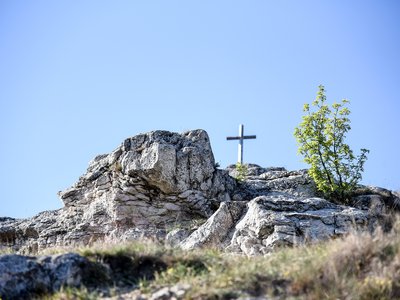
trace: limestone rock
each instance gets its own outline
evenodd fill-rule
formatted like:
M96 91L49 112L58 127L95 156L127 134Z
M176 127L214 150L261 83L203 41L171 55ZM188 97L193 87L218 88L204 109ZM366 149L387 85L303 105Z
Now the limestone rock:
M247 172L244 182L238 184L233 196L233 200L251 200L258 196L265 195L271 192L279 192L298 197L314 197L316 194L316 188L314 183L308 175L307 170L293 171L288 171L284 168L278 167L263 168L254 164L247 164ZM237 177L236 165L226 167L231 177Z
M202 247L222 248L232 228L239 219L245 206L245 202L223 202L218 209L208 220L180 244L181 248L185 250L189 250Z
M385 210L399 208L400 198L393 192L380 188L360 186L352 202L353 207L338 205L318 197L315 185L305 170L297 171L288 171L283 168L263 168L253 164L248 164L244 182L239 183L233 194L232 199L240 201L221 203L220 207L208 220L205 224L195 231L180 244L183 249L191 249L207 246L250 255L267 254L277 247L288 245L290 246L319 241L343 235L356 227L373 230L384 217ZM237 176L235 164L226 168L231 176ZM247 206L243 207L246 202Z
M70 188L58 194L66 207L56 211L44 212L27 220L0 219L0 245L14 248L21 253L30 253L47 247L80 244L89 244L109 236L127 240L150 236L156 232L155 238L164 239L167 227L172 224L189 222L194 218L206 218L212 215L220 202L229 201L237 182L228 175L226 171L216 169L208 135L204 130L195 130L181 134L164 131L156 131L135 136L124 141L122 145L109 154L96 156L90 163L86 173Z
M351 204L352 206L359 207L363 209L367 209L372 206L376 210L380 211L385 208L390 210L399 211L400 209L400 193L388 190L383 188L370 186L359 186L355 193L355 197L353 197Z
M242 252L248 255L264 254L270 252L275 248L280 246L302 244L306 242L314 242L341 235L352 229L354 225L365 226L372 224L373 219L369 218L368 212L352 208L337 205L320 198L306 198L302 199L290 198L283 194L278 193L270 196L262 196L254 199L247 204L248 208L246 213L236 225L232 239L228 249L235 252Z
M171 231L166 235L165 242L168 245L172 247L176 247L177 246L190 235L191 232L188 229L178 228Z
M171 287L166 287L162 288L151 295L150 300L164 300L177 299L181 299L185 296L186 292L192 287L189 285L178 284Z
M35 253L48 247L78 245L89 245L97 241L127 241L145 239L161 241L186 250L207 247L249 255L263 255L281 246L311 243L345 234L354 228L373 230L391 210L400 210L400 198L398 193L380 188L360 186L348 206L335 204L319 197L314 184L306 170L290 171L280 167L265 168L252 164L246 165L247 171L242 182L233 179L238 175L235 165L223 170L215 168L215 163L207 133L201 129L180 134L163 131L156 131L128 138L116 149L109 154L99 155L91 161L87 170L72 187L58 194L65 206L59 210L43 212L29 219L17 219L0 217L0 249L8 248L19 253ZM105 259L100 265L76 254L65 254L53 256L37 257L14 255L0 255L0 298L20 299L55 291L62 286L89 286L94 275L101 275L106 284L119 284L112 279L121 275L121 268L113 269L113 265L126 264L124 256L118 263ZM166 267L162 262L152 262L137 266L128 260L129 269L135 279L150 276ZM184 297L186 288L177 286L161 289L147 298L164 299ZM133 292L127 296L142 299L141 293Z
M6 255L0 256L0 298L9 299L28 299L38 295L55 292L63 286L78 287L87 280L93 270L93 264L83 257L76 254L69 253L67 254L43 257L32 257L17 255Z
M194 130L181 134L164 131L156 131L128 138L117 148L109 154L99 155L90 162L87 170L72 187L58 194L65 206L59 210L43 212L29 219L0 218L0 248L9 248L20 253L35 253L45 248L57 246L88 245L100 240L126 241L144 239L163 241L172 246L180 245L183 249L192 249L200 247L212 247L245 253L249 255L266 253L281 245L291 245L324 239L346 233L352 224L372 228L388 211L400 209L400 197L395 193L381 188L360 186L349 206L340 206L318 197L314 183L308 175L306 170L290 171L280 167L264 168L254 164L248 164L244 180L240 182L234 179L238 174L234 164L225 170L217 169L207 133L202 130Z

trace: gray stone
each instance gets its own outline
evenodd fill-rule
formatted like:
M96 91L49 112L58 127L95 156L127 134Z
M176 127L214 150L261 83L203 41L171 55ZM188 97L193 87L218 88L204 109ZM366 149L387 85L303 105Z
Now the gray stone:
M45 248L57 246L72 246L113 239L117 241L124 240L147 239L163 241L171 245L179 245L186 250L201 247L211 247L244 253L249 255L266 253L279 246L314 242L346 233L351 226L365 227L370 230L382 220L389 210L399 210L400 199L397 193L382 188L359 186L348 207L337 205L318 197L315 185L305 170L289 171L280 167L263 168L254 164L248 164L244 181L239 182L232 177L237 175L236 165L232 165L225 170L216 169L208 134L202 130L194 130L180 134L164 131L156 131L138 135L127 139L116 149L110 153L97 156L90 162L87 170L72 187L58 194L65 206L60 210L43 212L29 219L0 218L0 248L26 253L35 253ZM207 220L199 227L189 225L197 219ZM167 229L175 227L183 229L167 233Z
M190 230L186 229L178 228L173 230L172 230L167 234L165 239L165 243L170 246L173 247L177 246L190 235Z
M76 287L80 286L83 278L87 275L87 268L91 263L87 259L76 254L69 253L67 254L43 257L30 257L18 255L6 255L0 256L0 297L7 299L27 299L42 294L55 292L63 286Z
M19 297L24 297L28 298L32 295L49 292L49 287L51 283L50 275L46 271L40 264L36 262L35 258L24 257L19 255L6 255L0 257L0 297L13 299Z
M167 300L180 299L184 298L184 297L186 293L191 287L190 285L184 284L178 284L171 287L164 287L160 289L151 295L149 299L152 300Z
M162 288L151 295L150 300L169 300L174 297L169 287L165 287L163 288Z
M353 224L364 225L368 225L368 211L364 211L352 208L336 205L320 198L290 198L285 195L262 196L254 199L247 204L248 208L246 213L236 225L234 233L230 244L228 248L231 251L242 252L248 255L262 254L267 253L277 247L285 245L295 245L302 244L306 242L314 242L340 235L352 229Z
M71 188L58 193L65 207L57 211L42 213L30 219L22 220L0 220L0 245L25 253L37 251L47 247L85 243L105 238L115 231L122 232L135 228L142 233L148 228L164 228L174 223L188 222L194 218L211 216L220 202L229 199L236 183L223 171L215 169L215 162L207 133L201 129L180 134L164 131L155 131L126 139L113 153L96 156L90 163L87 170Z
M227 202L223 202L215 213L202 225L180 244L182 249L187 250L203 247L208 247L221 248L231 229L240 217L245 205L243 203Z

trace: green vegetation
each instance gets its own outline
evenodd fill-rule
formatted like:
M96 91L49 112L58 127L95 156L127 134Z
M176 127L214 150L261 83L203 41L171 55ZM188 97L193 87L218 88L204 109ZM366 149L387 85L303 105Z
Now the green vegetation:
M244 181L246 177L248 170L247 166L238 162L235 167L236 169L237 174L235 178L240 182Z
M348 131L351 129L349 116L350 111L346 106L350 101L344 100L340 103L333 103L331 109L326 103L325 89L321 84L316 99L311 103L316 111L312 111L309 104L304 104L304 112L306 113L300 125L296 128L294 133L299 145L299 153L304 156L304 161L310 165L309 174L314 180L319 190L324 193L326 197L336 201L346 203L362 177L361 174L364 170L364 166L369 150L365 149L361 149L361 154L356 157L353 152L344 140Z
M99 299L99 295L95 292L91 292L84 288L79 289L75 288L62 288L59 292L53 295L45 296L41 298L44 300L94 300Z
M1 247L0 250L0 255L12 254L14 253L12 249L10 248L12 247Z
M112 295L116 295L121 282L126 290L140 289L141 293L150 295L163 287L179 284L190 286L182 299L233 299L241 297L256 297L261 296L293 299L400 299L400 222L396 222L389 234L378 231L373 234L355 232L343 238L297 248L283 248L268 256L249 257L223 253L211 249L189 252L153 244L131 244L120 246L105 246L80 249L79 252L93 261L109 265L114 272ZM93 299L97 294L84 288L80 290L74 289L66 289L48 299Z
M122 166L117 160L116 162L112 164L109 168L111 170L115 172L122 172Z

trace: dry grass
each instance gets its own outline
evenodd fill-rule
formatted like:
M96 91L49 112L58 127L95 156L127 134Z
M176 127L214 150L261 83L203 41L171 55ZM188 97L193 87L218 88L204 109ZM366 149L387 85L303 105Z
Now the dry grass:
M297 248L284 248L265 257L248 257L223 253L210 249L200 251L186 252L176 249L169 249L156 244L103 245L95 247L76 249L79 253L98 263L107 264L114 271L115 279L110 288L122 283L124 287L141 290L143 294L149 294L165 286L172 286L178 283L190 285L190 289L185 295L185 299L232 299L251 296L256 297L260 296L298 299L400 299L400 222L397 222L390 232L384 233L378 230L373 234L355 232L343 238ZM84 299L92 297L96 298L93 293L83 290L67 290L56 295L51 299Z

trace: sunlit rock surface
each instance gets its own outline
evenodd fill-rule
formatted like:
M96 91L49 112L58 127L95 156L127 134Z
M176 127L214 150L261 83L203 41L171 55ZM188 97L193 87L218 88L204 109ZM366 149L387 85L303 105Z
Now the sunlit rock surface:
M246 179L240 182L234 178L239 174L234 165L222 170L216 168L209 138L204 130L195 130L180 134L164 131L156 131L138 135L127 139L111 153L97 156L90 162L87 170L72 187L58 194L65 205L61 210L43 212L29 219L0 218L0 247L9 248L20 253L35 253L42 249L56 246L87 245L97 241L117 241L151 239L187 249L202 247L211 247L250 255L265 254L282 245L294 245L326 239L344 234L352 227L372 229L388 209L398 209L400 200L395 193L381 188L360 187L352 202L352 206L342 206L320 198L306 170L288 171L283 168L265 168L252 164L247 165Z

